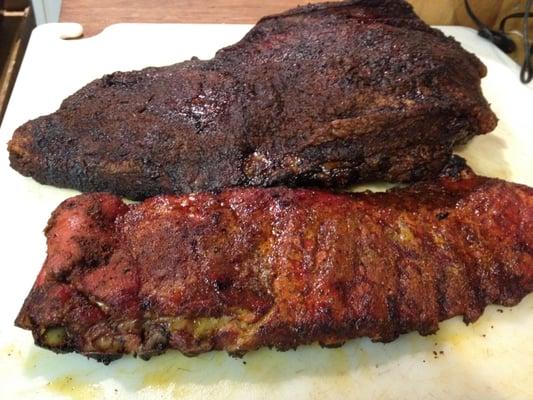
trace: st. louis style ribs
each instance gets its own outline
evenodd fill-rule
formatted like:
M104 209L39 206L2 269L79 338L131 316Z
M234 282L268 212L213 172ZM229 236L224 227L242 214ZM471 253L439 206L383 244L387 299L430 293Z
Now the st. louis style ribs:
M172 348L191 355L219 348L237 355L268 345L282 350L317 341L326 346L339 345L349 339L364 336L387 343L405 332L417 331L424 335L437 331L438 322L461 314L467 323L478 319L487 304L515 305L533 289L533 188L475 175L457 158L438 179L382 193L338 194L314 190L279 188L237 188L214 194L203 193L181 196L159 196L131 206L111 194L85 194L65 200L54 212L47 227L48 257L15 323L32 331L37 344L58 352L74 351L108 362L128 352L146 358Z
M494 129L496 120L481 92L480 79L487 73L484 65L455 41L423 23L403 0L355 0L305 6L263 19L237 44L221 49L211 61L194 59L166 67L114 73L92 82L65 100L57 112L28 122L17 129L9 145L11 165L14 169L43 183L87 191L108 191L134 199L140 199L159 194L217 190L237 186L309 185L332 186L375 180L408 182L435 177L448 160L454 145Z

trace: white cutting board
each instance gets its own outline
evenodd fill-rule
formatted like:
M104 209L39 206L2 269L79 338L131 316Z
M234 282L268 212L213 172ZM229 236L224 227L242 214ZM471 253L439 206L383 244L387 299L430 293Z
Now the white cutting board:
M183 25L127 24L111 26L98 36L81 40L63 40L81 35L82 29L78 24L48 24L34 30L0 133L0 178L2 194L0 213L0 262L2 277L0 281L0 399L30 398L117 399L173 398L344 399L533 399L533 294L513 308L489 307L478 322L467 327L458 318L442 323L439 334L427 337L411 333L390 344L371 343L368 339L353 340L340 349L322 349L317 346L304 346L295 351L281 353L265 349L246 355L243 360L229 358L225 353L214 352L188 359L175 351L147 361L126 357L107 366L74 354L58 355L34 346L30 333L13 327L13 321L45 258L45 239L42 231L52 210L63 200L77 192L40 185L10 169L4 145L16 127L29 119L56 110L62 99L93 79L116 70L130 70L152 65L163 65L181 61L194 55L204 58L211 57L216 49L239 40L251 26L247 25ZM533 90L518 83L518 66L467 28L447 27L444 31L455 36L469 50L477 53L489 68L488 76L483 82L483 90L501 121L494 133L474 140L461 151L478 173L503 178L533 186Z

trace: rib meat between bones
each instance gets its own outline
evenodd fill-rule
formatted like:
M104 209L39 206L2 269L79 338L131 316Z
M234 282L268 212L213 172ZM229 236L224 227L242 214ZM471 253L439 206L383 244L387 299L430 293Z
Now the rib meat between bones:
M37 344L58 352L74 351L108 362L128 352L146 358L172 348L191 355L216 349L239 355L266 345L284 350L315 341L331 347L352 338L368 336L375 341L391 341L404 332L417 331L424 335L436 332L440 321L462 314L466 323L478 319L487 304L515 305L533 289L533 189L524 186L474 175L457 160L435 181L382 193L339 194L302 189L234 189L215 194L198 194L179 197L159 196L131 206L108 194L85 194L67 200L54 211L47 228L48 257L15 323L32 331Z
M370 180L411 181L435 177L450 157L453 145L494 129L496 120L481 92L480 79L487 73L484 65L452 39L429 27L418 18L406 2L398 0L362 0L310 5L264 18L238 43L220 50L212 60L195 59L166 67L114 73L92 82L65 100L57 112L26 123L16 131L9 145L11 164L16 170L43 183L89 191L108 191L134 199L141 199L158 194L216 190L236 186L310 185L337 186Z

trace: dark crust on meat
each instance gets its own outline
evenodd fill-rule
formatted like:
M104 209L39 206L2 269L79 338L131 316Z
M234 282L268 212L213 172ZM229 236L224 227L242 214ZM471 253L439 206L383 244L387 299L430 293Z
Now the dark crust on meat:
M190 355L212 350L225 350L237 356L266 345L282 350L313 342L333 347L353 338L367 336L376 341L388 342L407 332L417 331L424 335L436 332L439 322L461 314L467 323L478 319L487 304L515 305L533 289L533 189L520 185L474 175L462 162L454 162L437 181L379 193L339 194L301 189L234 189L215 194L204 193L180 197L160 196L126 207L117 197L106 194L87 194L68 199L54 212L47 228L48 257L15 323L32 331L37 344L55 351L76 351L108 362L127 352L147 358L171 348Z
M484 65L473 55L463 50L456 41L429 27L418 18L407 3L397 0L362 0L310 5L262 19L239 43L220 50L213 59L205 61L196 59L166 67L114 73L92 82L64 101L57 112L31 121L18 128L9 144L11 165L14 169L43 183L89 191L108 191L134 199L141 199L158 194L216 190L237 186L309 185L338 186L350 183L377 180L409 182L436 176L451 155L453 145L494 129L496 120L481 92L480 79L487 73Z

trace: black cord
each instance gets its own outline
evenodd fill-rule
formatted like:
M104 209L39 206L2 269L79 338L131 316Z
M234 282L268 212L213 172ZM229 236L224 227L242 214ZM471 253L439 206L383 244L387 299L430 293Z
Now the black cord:
M526 0L526 7L523 18L523 30L524 52L524 62L521 69L520 76L520 80L525 84L529 83L533 78L533 62L532 58L533 54L533 44L530 45L529 40L529 33L528 20L530 16L531 7L533 3L533 0Z
M500 31L505 32L505 27L507 20L512 19L518 18L522 19L523 18L525 14L524 12L519 12L521 13L514 13L506 16L500 21L499 30Z
M514 52L516 49L516 45L504 32L492 30L486 25L479 20L471 8L468 0L464 0L465 6L467 12L470 17L478 27L478 34L493 43L503 51L507 54Z
M490 41L507 54L514 52L516 49L516 44L509 38L505 32L505 25L508 20L514 18L523 18L523 25L524 57L524 61L521 68L520 75L520 81L526 84L533 80L533 44L530 44L529 39L528 21L531 16L530 13L533 0L526 0L526 7L525 12L511 14L503 18L500 24L498 31L493 30L479 20L471 8L468 0L464 0L466 11L470 17L478 27L478 34Z

